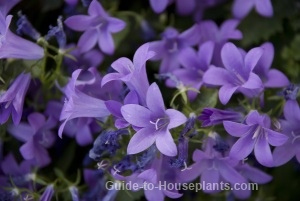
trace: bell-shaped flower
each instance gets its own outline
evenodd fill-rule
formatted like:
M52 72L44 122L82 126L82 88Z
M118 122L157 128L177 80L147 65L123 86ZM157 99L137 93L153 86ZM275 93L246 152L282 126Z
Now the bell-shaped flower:
M24 99L30 83L31 77L29 73L21 73L14 81L7 91L1 94L0 95L0 124L6 123L11 113L13 121L15 125L19 124L20 121L22 116L24 101Z
M172 109L165 109L164 102L160 91L156 83L152 83L147 92L146 99L147 107L135 104L129 104L125 105L121 108L121 112L125 120L134 126L141 128L134 134L129 143L127 149L127 154L135 154L141 152L145 150L155 143L159 151L165 155L170 156L175 156L177 153L177 149L174 141L169 130L179 126L186 122L187 118L180 112L176 110Z
M254 148L254 154L258 162L266 167L270 167L274 166L273 156L271 152L270 145L275 146L280 146L284 144L288 140L287 136L277 132L270 129L271 125L271 121L269 117L265 114L261 115L255 110L249 113L246 119L246 124L232 122L230 121L225 121L223 122L225 130L231 135L239 138L236 142L232 147L230 152L230 156L237 159L242 160L248 156Z
M223 47L221 53L222 60L225 68L211 66L206 72L203 77L203 80L206 84L218 86L222 86L219 91L219 98L222 104L227 104L234 92L238 91L242 93L248 97L252 97L259 94L263 89L263 85L261 80L256 74L252 72L254 68L261 56L264 51L260 48L252 48L243 58L243 55L235 45L231 43L226 43Z

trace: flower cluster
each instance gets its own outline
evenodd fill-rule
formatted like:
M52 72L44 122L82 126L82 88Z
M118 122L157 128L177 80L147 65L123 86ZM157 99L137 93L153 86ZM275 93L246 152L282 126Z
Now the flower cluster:
M135 1L134 5L125 5L123 1L67 0L52 8L52 1L40 10L40 15L49 15L50 10L60 11L55 23L46 20L48 28L39 27L40 19L35 20L26 9L25 3L20 0L0 0L0 200L37 200L110 201L127 199L122 189L117 188L118 184L136 184L143 193L139 194L135 188L126 189L130 200L162 201L166 198L198 200L207 197L200 193L195 194L180 187L195 181L202 185L226 183L232 187L226 190L218 188L203 188L203 192L214 201L216 195L228 200L253 198L259 200L270 200L267 194L254 192L249 188L239 189L234 187L238 184L267 184L277 176L271 171L291 161L299 168L300 160L300 108L298 102L299 87L283 67L273 68L271 64L284 65L277 51L280 47L271 36L268 42L256 41L249 44L242 42L249 37L242 28L244 22L253 15L263 20L276 19L277 10L272 0L203 0L151 0L147 2ZM170 185L179 184L177 189L165 188ZM109 181L114 184L109 188L105 184ZM285 19L300 20L294 16ZM145 184L151 184L153 188L147 188ZM214 13L214 9L219 9L220 13ZM139 9L146 10L142 15ZM17 10L24 7L24 11ZM161 183L165 185L162 190Z

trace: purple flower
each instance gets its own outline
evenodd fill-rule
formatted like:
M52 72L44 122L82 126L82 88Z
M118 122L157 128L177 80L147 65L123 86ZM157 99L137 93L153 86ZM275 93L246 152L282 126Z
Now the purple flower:
M190 48L198 43L199 39L198 27L199 26L195 25L180 34L175 28L170 27L166 28L162 36L162 40L153 42L150 43L150 49L157 54L150 60L162 60L160 66L159 73L166 73L171 72L175 69L178 69L180 66L179 58L186 56L186 54L182 55L185 51L185 50Z
M225 121L231 121L238 122L242 121L243 117L243 115L242 113L228 110L222 110L214 108L204 108L199 117L198 118L202 123L202 127L206 127L224 123L222 122Z
M226 43L223 47L221 51L221 55L225 68L217 67L212 67L207 70L203 77L203 81L207 84L218 86L222 86L219 91L219 98L222 104L227 104L234 92L238 91L242 93L248 97L252 97L256 95L263 90L263 86L262 81L257 75L252 72L263 52L261 48L253 48L243 57L242 53L238 49L234 44L230 43Z
M223 66L223 65L220 53L223 46L223 45L231 39L236 40L242 39L243 36L240 30L236 29L236 28L239 24L239 20L230 19L225 21L224 21L220 27L220 29L218 26L215 22L210 20L202 21L199 23L197 35L198 33L200 36L200 45L204 43L205 42L210 41L214 42L214 48L212 60L211 63L217 66Z
M121 112L125 120L134 126L142 128L136 132L136 133L131 139L128 145L127 150L127 154L135 154L143 151L155 143L159 151L164 154L168 156L175 156L177 152L176 146L169 130L178 126L186 122L187 118L180 112L173 109L169 109L165 110L163 99L160 91L156 83L152 83L147 91L146 102L147 108L139 105L133 104L124 105L121 109Z
M19 124L22 115L25 95L28 89L31 78L30 74L29 73L23 74L25 73L21 73L14 81L7 91L1 94L0 95L0 124L4 124L8 119L10 115L11 114L12 114L12 118L15 125Z
M41 36L39 32L34 28L27 18L25 14L24 16L21 11L18 12L19 18L17 22L17 30L16 30L18 35L23 35L23 34L28 36L35 40L38 40Z
M231 135L236 137L240 137L237 141L232 147L230 152L230 156L235 158L241 160L247 157L252 151L254 148L254 154L258 162L266 167L270 167L274 166L273 158L269 144L273 146L280 146L284 144L288 139L288 137L282 134L277 132L270 129L271 125L271 120L266 114L260 115L256 110L249 113L246 119L246 124L232 122L230 121L225 121L223 122L225 130Z
M172 0L149 0L150 2L150 4L152 8L156 13L160 13L163 12L171 1Z
M272 5L271 0L235 0L232 9L233 15L237 18L244 18L250 11L253 7L254 7L257 12L261 15L265 17L272 17L273 15L273 9Z
M275 148L273 154L274 162L275 166L279 166L285 164L295 156L299 163L300 163L300 123L299 125L300 117L300 109L298 104L296 100L288 100L285 105L284 108L284 115L285 119L284 120L280 120L282 132L283 133L288 137L288 139L285 144L282 145Z
M149 50L149 44L147 43L138 48L133 57L133 62L126 58L122 57L117 60L111 64L112 68L118 72L110 73L103 77L101 85L104 86L110 81L119 80L123 81L127 85L130 90L134 91L138 94L140 103L145 106L146 100L146 93L149 86L146 70L146 61L153 57L155 55L154 52Z
M288 86L290 82L284 74L278 70L274 69L270 69L274 56L274 46L270 43L265 43L259 47L263 48L263 53L261 57L253 70L254 74L255 73L260 77L263 82L265 87L274 88L279 87L283 87Z
M0 3L0 15L3 14L1 15L6 16L11 9L18 3L21 1L19 0L1 0Z
M9 26L11 22L12 16L10 15L5 18L0 12L0 59L3 58L16 58L32 60L41 59L44 55L44 49L39 46L35 44L16 35L9 30Z
M49 164L51 160L47 151L47 148L50 148L54 143L56 138L54 133L49 130L56 126L56 121L51 118L46 119L42 114L38 113L33 113L28 116L28 120L29 124L24 123L20 123L18 126L12 125L8 126L8 131L16 138L21 141L26 143L20 147L20 151L25 160L35 160L36 164L41 167L45 166Z
M79 201L79 195L78 188L74 186L70 186L69 189L70 194L71 192L72 201Z
M229 182L233 186L237 183L245 183L246 179L233 168L238 164L239 161L223 155L230 148L226 143L222 141L217 133L210 133L207 139L205 140L203 145L204 151L199 150L195 150L193 154L193 158L194 164L184 171L181 172L180 177L185 181L191 181L201 175L200 182L204 185L211 184L211 185L216 183L220 184L221 181ZM202 189L206 193L217 193L222 189L218 188L216 189Z
M175 1L176 5L176 11L181 15L187 15L191 13L192 13L195 8L196 4L195 0L150 0L150 4L152 8L156 13L160 13L164 11L168 5L169 4Z
M109 54L113 54L114 50L114 42L111 33L120 32L125 26L125 22L119 19L111 17L107 14L101 5L97 0L93 0L90 5L88 9L88 15L77 15L69 17L65 22L67 26L76 31L84 31L83 35L79 38L78 45L82 52L86 52L93 48L97 42L100 49L105 53Z
M104 101L100 99L90 96L80 91L76 86L76 85L80 85L80 82L76 82L81 72L81 70L80 69L73 72L71 81L70 82L64 90L64 92L67 97L60 115L60 121L64 120L64 121L61 125L58 132L59 136L62 137L63 130L67 122L72 119L80 117L90 117L101 118L106 117L110 114L105 105Z
M53 184L49 185L48 185L40 198L39 201L51 201L52 198L54 194L54 188Z
M187 50L182 51L180 58L179 56L179 61L182 65L184 68L179 69L175 69L172 73L187 87L191 87L197 89L198 91L203 84L203 82L202 78L205 72L208 68L210 64L212 59L214 46L213 42L209 41L207 42L202 44L198 52L196 53L194 49L190 48L186 49ZM188 96L190 100L194 100L197 96L197 92L192 91L188 91ZM171 80L168 80L168 84Z

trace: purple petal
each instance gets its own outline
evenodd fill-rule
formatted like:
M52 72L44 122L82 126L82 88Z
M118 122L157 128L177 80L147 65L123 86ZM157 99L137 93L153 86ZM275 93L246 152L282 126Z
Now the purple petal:
M153 169L149 169L144 171L138 175L138 178L140 178L149 182L153 183L157 183L158 181L157 175L157 171Z
M245 58L245 68L249 71L247 72L251 72L254 68L260 59L263 54L263 49L259 47L251 49L246 55Z
M287 77L281 72L275 69L273 69L269 71L267 75L267 80L264 84L266 88L267 87L274 88L272 87L279 88L288 86L290 82L289 81Z
M121 107L123 106L120 102L112 100L107 100L109 101L105 101L105 103L106 107L113 116L121 118L123 117L121 113Z
M244 176L252 182L258 183L260 184L264 184L272 180L272 176L271 176L260 170L256 168L252 167L248 165L245 165L245 168L242 169L242 175Z
M163 190L164 194L168 197L174 199L179 198L184 194L180 194L180 193L167 190Z
M124 75L130 74L132 70L133 69L135 68L132 62L127 58L123 57L121 58L120 58L113 62L111 65L112 68L121 74Z
M82 15L74 15L76 16L72 16L66 19L65 22L66 25L73 30L78 31L85 31L90 27L90 23L92 19L90 16Z
M88 29L90 30L85 31L80 38L78 42L78 47L79 47L81 52L86 52L92 49L95 45L97 43L98 35L97 31L93 29Z
M149 43L146 43L138 48L135 53L133 59L133 63L136 69L137 68L139 70L144 67L145 64L147 60L148 60L155 56L155 52L150 50L150 46Z
M273 9L272 4L270 0L255 0L255 7L257 12L261 15L266 17L270 17L273 16Z
M263 136L258 139L257 140L254 149L254 153L256 158L259 163L267 167L273 167L274 165L273 159L270 147L265 137Z
M202 161L202 160L207 158L207 157L206 153L201 150L197 149L193 152L193 157L192 155L193 161L197 162Z
M91 144L93 142L93 138L92 134L88 125L84 125L84 126L79 127L76 134L76 142L81 146L85 146Z
M212 41L208 41L204 43L200 46L198 53L199 62L200 62L202 69L200 70L206 70L207 68L211 63L212 57L213 57L214 49L214 43Z
M107 84L109 82L116 80L120 80L124 77L119 73L111 73L107 74L102 78L101 82L101 86L103 86Z
M247 133L249 133L252 128L252 126L247 125L240 123L233 122L229 121L223 121L223 124L226 131L231 135L236 137L240 137Z
M186 116L182 113L176 110L172 109L168 109L164 112L167 114L170 119L170 121L168 125L168 129L171 129L179 126L185 123L187 120Z
M206 185L210 184L213 187L215 183L219 183L220 179L220 177L219 173L216 169L210 168L212 169L208 169L202 172L201 179L202 180L200 180L203 185L205 184ZM206 193L210 193L219 192L217 191L222 189L220 189L208 188L206 188L202 190Z
M159 188L156 188L152 189L147 189L147 190L145 189L144 191L146 199L150 201L164 201L164 197L165 197L163 193L164 192L158 189Z
M226 105L232 96L235 91L236 91L238 87L230 85L225 85L221 87L219 91L219 98L222 104L225 105Z
M204 74L203 78L203 82L207 84L220 86L223 85L230 83L230 77L229 73L226 69L217 67L210 67Z
M288 100L285 104L284 109L284 115L285 119L289 121L290 122L295 123L297 126L297 122L298 124L300 120L300 109L297 101L292 100Z
M145 150L151 146L155 141L156 137L154 133L153 134L154 130L152 129L147 128L143 128L141 129L132 136L134 137L131 138L127 148L127 154L136 154L141 152Z
M246 0L248 1L242 0L235 0L232 10L233 11L233 15L238 18L244 18L250 11L253 7L255 2L255 0Z
M240 22L239 20L231 19L229 20L227 20L221 25L220 30L220 35L221 35L223 39L242 39L242 35L243 36L240 30L236 30L236 28L239 24Z
M150 4L152 8L156 13L160 13L165 10L168 4L168 0L150 0Z
M114 42L111 34L107 31L101 31L103 32L99 33L99 37L98 44L100 49L105 53L110 55L113 54L114 50Z
M100 3L96 0L93 0L90 4L88 10L88 14L92 16L100 16L105 17L109 16L107 14Z
M121 108L121 112L125 120L131 124L138 127L146 127L150 125L151 117L151 112L146 108L142 106L134 104L127 104L129 105L125 105Z
M192 48L186 48L185 50L181 52L179 58L178 56L179 61L185 68L190 69L196 69L198 65L198 57L195 50Z
M27 124L23 123L20 123L20 124L16 126L14 125L9 125L7 129L9 133L10 133L17 139L23 142L27 142L28 141L32 138L35 133L35 132L32 128L32 127Z
M151 111L152 112L156 114L156 115L160 115L164 113L165 109L164 101L163 100L162 95L158 86L156 83L152 83L148 89L146 97L146 102L148 107Z
M272 145L273 146L280 146L284 144L288 139L289 138L285 135L274 131L270 129L264 128L264 131L267 132L267 139L268 143Z
M255 70L259 70L258 71L263 73L269 69L270 68L273 61L274 55L274 47L272 43L267 42L260 46L263 50L263 54L260 59L258 63L256 69L255 67ZM259 67L262 69L257 69Z
M31 113L28 117L28 121L31 127L33 128L34 132L36 132L44 125L46 121L45 116L40 113Z
M262 89L263 87L262 81L261 80L256 74L252 73L250 73L250 75L248 79L242 86L243 88L250 89Z
M219 170L220 174L224 179L232 184L239 183L245 183L246 181L233 167L228 165L226 162L227 161L218 161L217 165Z
M243 70L244 68L244 63L243 58L240 52L236 46L232 43L228 42L223 47L221 51L221 57L225 68L232 72L240 74L242 77L244 74Z
M196 179L201 173L209 167L207 167L207 163L206 161L202 161L202 162L192 164L192 165L188 167L189 168L183 171L179 171L181 172L176 176L178 176L178 180L182 182L190 182Z
M1 168L4 173L8 175L10 174L11 175L19 174L19 173L23 174L20 170L16 160L13 154L11 153L9 153L3 160L2 162L1 160Z
M117 19L118 18L109 17L108 21L109 21L107 29L109 32L114 33L119 32L125 28L126 24L123 20Z
M257 110L251 110L247 116L246 121L246 122L248 125L252 125L260 123L260 121L262 118L260 114L259 114Z
M240 160L242 160L246 158L252 151L254 147L255 143L255 141L256 140L252 139L252 134L247 134L249 135L246 135L237 140L235 144L232 147L229 155L233 158Z
M159 151L163 154L167 156L176 156L177 154L177 148L175 143L172 137L170 132L168 130L166 131L157 132L156 137L156 145Z
M184 41L184 43L188 45L189 46L193 46L198 44L201 37L199 33L199 28L198 24L197 24L193 26L181 33L178 38Z
M191 13L195 8L196 4L195 6L195 1L193 0L186 0L184 1L180 0L176 0L176 6L177 12L181 15L187 15Z

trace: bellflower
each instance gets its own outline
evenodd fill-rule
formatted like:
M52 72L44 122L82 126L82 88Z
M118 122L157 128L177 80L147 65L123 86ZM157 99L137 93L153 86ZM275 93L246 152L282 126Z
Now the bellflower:
M224 155L229 149L229 145L221 139L217 133L210 133L208 137L204 142L203 147L204 151L199 150L195 150L193 154L193 160L195 163L190 166L186 170L181 172L180 177L185 181L191 181L195 179L201 174L200 182L204 185L211 184L219 183L222 181L228 182L233 186L237 183L245 183L246 179L239 173L233 168L238 164L238 160L233 159ZM206 193L218 193L221 189L207 188L202 190ZM240 192L234 192L238 195L240 195Z
M160 66L159 73L167 73L179 68L180 66L179 58L186 56L186 54L182 55L185 51L187 49L191 48L191 46L195 45L199 42L199 37L197 25L195 25L180 34L175 28L170 27L166 28L162 35L162 41L155 41L150 43L150 49L157 54L150 60L162 60Z
M16 32L17 30L18 35L22 35L23 34L28 36L35 40L37 40L39 39L41 35L40 34L32 25L27 18L25 14L24 16L21 11L18 12L19 18L17 22L17 27L18 25Z
M243 36L241 31L237 29L238 24L239 26L239 21L234 19L230 19L225 21L224 21L220 27L213 21L211 20L207 20L199 22L198 29L198 33L200 36L200 43L199 41L200 47L204 42L211 41L214 43L214 47L213 56L211 62L214 65L219 66L223 66L223 65L220 52L224 44L230 40L237 40L242 39Z
M275 148L273 154L273 155L275 166L279 166L286 163L290 160L291 160L295 155L297 160L300 164L300 127L299 123L300 119L300 109L298 104L296 100L288 100L285 105L284 108L284 115L285 119L280 121L282 131L288 138L287 142L284 144Z
M218 86L222 86L219 91L219 98L222 104L227 104L234 92L238 91L242 93L248 97L252 97L256 95L263 90L263 86L262 81L256 74L252 72L263 52L261 48L253 48L246 54L244 59L242 54L234 44L230 43L226 43L223 47L221 51L221 55L225 68L217 67L212 67L207 70L203 77L203 81L207 84Z
M294 84L290 84L289 86L284 89L281 93L281 94L285 99L286 100L296 100L298 95L299 90L299 86L298 86Z
M67 122L72 119L80 117L88 117L103 118L109 116L110 113L107 109L103 100L90 96L80 91L76 86L76 85L81 83L79 82L78 84L77 80L80 74L81 70L78 70L73 72L72 78L70 82L64 90L64 92L67 97L60 115L60 121L64 121L61 125L58 132L59 136L62 137L63 130Z
M9 30L10 22L11 24L12 16L10 15L5 18L0 12L0 59L3 58L15 58L33 60L40 59L44 56L44 52L43 48L35 44L16 35Z
M93 0L89 6L88 11L88 15L78 15L72 16L65 20L65 24L72 29L76 31L84 31L83 35L79 38L78 45L82 52L86 52L93 48L97 42L99 47L104 53L109 54L113 54L114 50L114 42L111 33L116 33L121 31L125 26L125 22L119 19L109 16L105 11L101 5L97 0Z
M102 82L102 86L105 86L109 82L115 80L119 80L123 81L127 85L130 90L134 91L138 94L140 103L143 105L146 103L146 94L149 84L147 75L146 70L146 61L153 57L155 55L153 51L150 51L148 42L137 49L135 53L133 58L133 62L128 59L124 57L120 58L111 64L112 68L118 72L109 73L103 77Z
M237 18L244 18L251 10L253 8L261 15L265 17L272 17L273 15L273 9L272 5L271 0L246 0L248 1L242 0L235 0L232 9L233 15Z
M178 126L186 122L187 118L180 112L173 109L169 109L165 110L163 99L160 91L156 83L150 85L148 91L147 89L146 102L147 108L136 104L129 104L125 105L121 108L121 112L125 120L134 126L142 128L134 134L129 143L127 149L127 154L135 154L143 151L155 143L159 151L165 155L170 156L175 156L177 152L176 146L169 130Z
M204 108L199 117L198 118L202 123L202 127L206 127L224 123L222 122L225 121L231 121L238 122L242 121L243 117L243 115L242 113L228 110L222 110L214 108Z
M275 146L280 146L284 144L288 139L288 137L282 134L277 132L270 129L271 125L270 117L264 114L260 115L256 110L249 113L246 119L246 124L232 122L230 121L225 121L223 122L225 130L231 135L236 137L240 137L237 141L232 147L230 152L230 156L240 160L242 160L248 156L254 148L254 154L258 162L266 167L270 167L274 166L273 156L271 152L270 145Z
M51 185L48 185L43 193L40 198L39 201L51 201L52 198L54 194L54 188L53 184L49 184Z
M289 85L289 81L285 75L281 72L278 70L274 69L270 69L274 56L274 46L270 43L265 43L259 47L263 48L263 53L261 57L253 70L254 74L255 73L260 77L263 82L265 87L273 88L276 87L284 87Z
M34 159L37 165L41 167L45 166L49 164L51 160L46 148L50 148L54 143L56 138L53 132L49 130L56 126L56 121L50 118L46 119L43 114L37 113L33 113L28 116L28 120L29 124L24 123L20 123L18 126L12 125L8 126L8 131L16 138L25 143L20 147L20 151L25 160L30 160Z
M202 45L197 53L196 53L194 49L190 48L182 52L180 57L179 58L180 63L181 63L184 68L174 70L172 73L186 86L188 87L192 87L198 90L199 90L203 83L202 76L203 78L204 73L208 68L210 64L212 59L214 46L213 42L209 41ZM192 91L188 91L188 96L190 100L194 100L197 96L197 92Z
M13 121L15 125L19 124L22 115L24 102L24 99L30 83L31 77L29 73L21 73L14 81L7 91L1 94L0 95L0 124L4 124L8 119L11 113Z
M196 1L194 0L150 0L150 4L152 8L156 13L160 13L164 11L168 5L174 1L175 1L176 5L176 10L178 14L182 15L186 15L190 14L194 10L196 5Z

